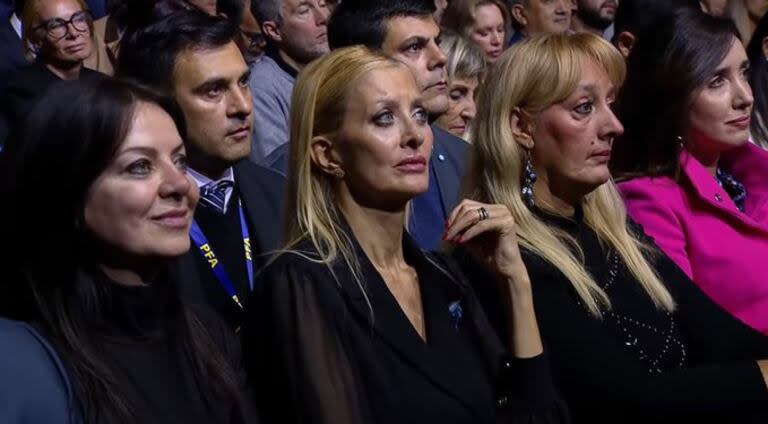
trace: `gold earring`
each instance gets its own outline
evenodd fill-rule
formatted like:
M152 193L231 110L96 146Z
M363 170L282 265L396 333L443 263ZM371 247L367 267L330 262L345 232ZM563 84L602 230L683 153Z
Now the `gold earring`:
M342 169L338 168L336 169L335 169L333 173L335 177L340 178L338 179L344 178L345 174L345 173Z

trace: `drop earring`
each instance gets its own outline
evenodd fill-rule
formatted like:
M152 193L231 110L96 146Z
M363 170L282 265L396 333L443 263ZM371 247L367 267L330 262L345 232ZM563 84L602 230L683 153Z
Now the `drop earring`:
M533 190L533 186L537 179L537 174L536 174L532 165L530 151L526 151L526 158L525 169L523 177L523 182L521 190L522 195L524 200L529 208L533 208L535 205Z

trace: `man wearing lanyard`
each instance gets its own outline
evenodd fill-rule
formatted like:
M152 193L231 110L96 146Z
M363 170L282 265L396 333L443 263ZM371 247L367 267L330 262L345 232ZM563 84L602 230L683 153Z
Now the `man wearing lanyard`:
M139 30L122 41L117 75L132 78L173 95L186 120L186 144L189 161L189 175L200 189L200 200L191 230L192 248L180 261L180 278L182 290L189 300L209 303L234 329L238 329L253 283L253 276L270 252L280 247L280 207L283 179L280 174L249 162L253 118L251 96L248 84L248 67L235 43L236 31L225 19L191 11L176 13Z

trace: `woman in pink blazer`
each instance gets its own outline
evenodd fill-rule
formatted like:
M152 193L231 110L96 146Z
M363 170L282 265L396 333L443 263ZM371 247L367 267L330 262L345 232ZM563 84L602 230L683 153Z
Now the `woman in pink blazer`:
M628 78L619 100L619 114L625 126L625 135L615 143L612 164L614 175L623 181L620 185L630 215L701 289L723 308L757 330L768 334L768 153L748 142L750 118L753 101L752 92L746 78L749 65L745 51L734 26L703 25L694 32L681 37L667 37L663 34L651 34L641 38L628 59Z

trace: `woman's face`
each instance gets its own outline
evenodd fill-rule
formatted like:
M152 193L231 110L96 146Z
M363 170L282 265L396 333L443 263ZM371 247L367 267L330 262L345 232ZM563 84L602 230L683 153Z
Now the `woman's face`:
M341 128L334 135L334 152L344 175L342 179L348 191L357 203L376 208L384 208L402 204L427 190L429 182L429 159L432 148L433 137L420 91L412 74L408 69L397 65L371 71L359 79L350 90Z
M533 117L531 134L533 143L532 156L533 166L539 177L537 184L547 184L550 193L565 192L587 194L610 179L609 164L613 140L623 133L623 127L614 114L611 108L617 90L604 69L592 61L584 59L582 66L581 79L575 91L564 101L551 105Z
M755 21L758 21L768 10L768 0L744 0L746 8L750 17Z
M90 27L91 23L91 15L83 9L76 0L46 0L37 2L38 19L36 20L35 27L39 27L35 32L33 41L40 50L40 56L46 61L70 64L81 63L92 54L93 44Z
M84 212L85 226L100 242L117 252L121 257L136 258L167 258L182 255L190 248L189 231L193 212L198 200L198 190L186 174L186 158L183 143L174 122L168 114L157 105L141 102L137 104L130 131L112 161L91 186L87 194Z
M688 117L689 127L686 143L688 149L706 156L717 156L721 152L745 143L749 139L750 118L753 102L752 92L747 79L749 64L745 51L741 43L735 39L728 53L707 82L693 93Z
M728 1L726 0L701 0L700 3L702 10L711 15L716 16L722 16L726 13L726 9Z
M449 107L448 111L437 119L436 124L441 128L463 139L470 125L476 114L475 92L479 83L477 76L472 78L453 78L449 85Z
M503 52L505 40L505 24L502 13L495 4L485 4L478 6L475 10L474 23L471 29L470 35L470 39L482 48L485 54L486 60L490 63L494 63Z

